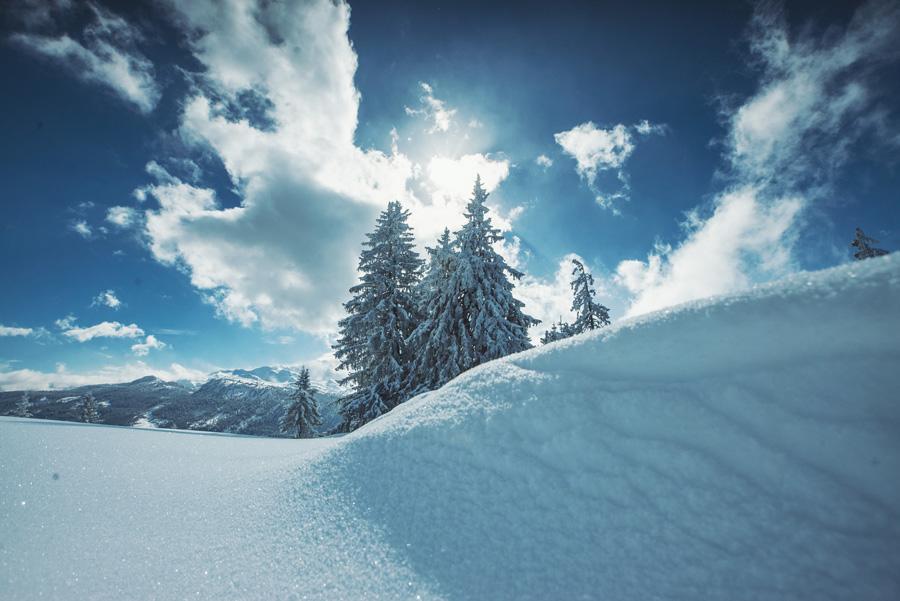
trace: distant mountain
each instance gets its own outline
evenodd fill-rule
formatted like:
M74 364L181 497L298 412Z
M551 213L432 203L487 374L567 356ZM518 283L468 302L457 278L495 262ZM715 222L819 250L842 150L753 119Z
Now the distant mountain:
M265 366L250 370L239 369L218 371L210 374L204 383L167 382L151 375L128 383L83 386L66 390L28 391L32 405L30 410L35 418L78 421L78 398L90 391L99 402L101 423L149 428L171 428L234 433L263 436L284 436L279 430L279 423L289 403L290 385L297 373L290 368ZM340 387L334 380L313 383L318 391L319 410L324 422L318 429L323 434L334 430L340 421L337 400L342 394ZM12 415L24 391L0 392L0 415Z

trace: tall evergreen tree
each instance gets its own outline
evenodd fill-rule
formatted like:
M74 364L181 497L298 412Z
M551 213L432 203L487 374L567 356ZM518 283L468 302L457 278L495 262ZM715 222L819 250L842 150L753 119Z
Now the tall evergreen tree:
M314 436L314 427L321 424L315 392L311 384L309 370L303 366L294 382L294 389L290 397L292 402L281 422L281 431L285 433L295 433L297 438L310 438Z
M339 368L350 372L341 382L350 386L353 392L341 399L342 422L340 430L350 431L388 411L408 398L408 372L412 357L406 341L419 321L415 292L420 279L423 262L414 249L413 233L407 222L409 211L403 209L395 200L378 217L375 230L368 235L359 262L361 282L350 289L352 298L344 305L348 315L339 322L340 336L334 347L336 356L340 362Z
M499 229L493 228L485 203L488 196L478 176L465 215L467 222L456 234L454 245L456 251L449 260L446 278L433 290L425 303L425 317L410 339L410 344L416 350L412 376L417 390L435 389L462 372L481 363L532 347L527 334L528 327L540 322L522 312L523 303L514 298L511 279L518 280L523 275L509 266L492 245L502 239Z
M16 407L12 415L25 418L32 417L34 415L30 412L31 404L30 398L28 392L24 392L20 400L17 402Z
M95 398L92 393L88 392L81 397L79 408L79 418L81 422L88 423L95 423L99 422L99 416L97 404Z
M573 299L572 310L576 315L576 319L572 327L572 332L576 334L606 326L610 323L608 308L594 301L595 291L593 287L594 283L592 276L578 259L572 259L573 267L571 287L573 291Z
M856 238L850 245L858 249L853 255L856 260L861 260L869 258L881 256L889 254L886 250L875 248L871 246L879 241L865 235L861 229L857 227L855 232Z

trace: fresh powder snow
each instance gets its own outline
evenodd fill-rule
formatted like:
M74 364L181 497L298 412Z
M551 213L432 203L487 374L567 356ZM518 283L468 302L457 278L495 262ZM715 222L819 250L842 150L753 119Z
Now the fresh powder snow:
M816 273L805 273L737 295L705 300L632 319L476 367L433 392L420 395L347 436L306 440L271 439L0 418L0 599L480 599L897 600L900 595L900 260L895 254Z

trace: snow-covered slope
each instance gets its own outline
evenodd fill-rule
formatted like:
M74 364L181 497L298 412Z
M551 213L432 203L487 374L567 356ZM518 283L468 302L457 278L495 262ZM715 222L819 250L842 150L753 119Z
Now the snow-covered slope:
M451 599L803 599L892 600L900 598L900 282L900 257L889 257L795 278L744 294L685 306L480 366L433 393L419 396L351 435L308 442L132 430L0 419L0 586L10 598Z

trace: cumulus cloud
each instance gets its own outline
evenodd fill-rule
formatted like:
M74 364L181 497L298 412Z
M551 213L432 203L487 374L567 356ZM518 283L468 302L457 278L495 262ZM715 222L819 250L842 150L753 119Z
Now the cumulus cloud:
M91 340L95 338L136 338L144 335L144 331L134 323L127 325L113 321L105 321L89 327L79 327L75 326L69 321L64 321L63 324L69 327L63 331L63 335L67 337L83 343Z
M717 201L712 215L701 222L675 250L667 247L657 249L646 261L624 261L618 265L617 280L636 296L628 311L629 315L640 314L693 299L743 289L757 279L765 279L785 274L791 266L792 228L804 203L801 197L782 197L767 203L756 188L747 187L733 190L721 196Z
M633 126L618 124L607 129L601 128L590 121L580 124L569 130L554 134L554 139L564 152L576 160L576 172L584 179L595 194L598 204L616 214L620 213L619 202L628 199L630 186L627 174L624 168L625 163L635 150L635 135L661 134L665 132L664 126L651 124L645 120ZM604 172L613 172L619 184L617 188L610 192L603 191L597 181L599 175Z
M731 292L793 270L792 249L805 209L819 198L832 193L832 177L848 160L851 149L865 137L887 143L897 132L886 128L880 116L879 100L884 88L878 85L877 68L896 58L900 45L900 5L876 1L860 7L845 30L814 38L808 28L792 38L782 12L769 4L759 6L750 29L750 49L761 74L758 89L737 106L722 112L728 127L725 158L731 182L713 201L711 207L695 209L686 221L687 237L674 248L663 246L650 253L646 260L622 262L617 269L617 280L635 296L627 314L633 315L714 294Z
M93 232L92 227L88 225L86 221L82 220L78 220L70 223L70 229L85 239L89 239L93 236Z
M165 343L159 340L153 335L148 335L143 343L137 343L132 345L131 349L134 354L138 356L145 356L149 354L150 350L160 350L168 347Z
M419 168L399 150L397 132L393 132L390 153L359 148L354 141L360 97L353 80L358 60L348 37L349 6L324 0L300 3L263 3L239 10L230 4L200 0L189 3L171 3L171 13L203 71L192 76L196 84L185 100L178 133L190 146L220 157L242 202L236 207L223 207L215 190L200 185L151 161L146 168L153 181L135 191L135 198L148 204L141 217L144 238L155 260L182 270L220 316L246 326L258 325L267 330L298 329L328 337L333 332L349 287L355 282L358 251L377 214L391 200L398 199L412 211L412 223L421 242L431 245L445 225L462 224L462 212L477 172L492 190L509 174L510 165L505 158L477 153L436 158ZM516 213L497 213L498 221L509 221ZM422 86L424 97L434 97L432 88Z
M446 132L450 129L454 117L456 113L456 109L448 108L445 101L435 97L432 86L422 81L419 85L422 91L420 98L420 108L405 107L406 114L413 116L422 116L427 121L432 124L427 133ZM467 124L471 128L481 127L481 123L474 119Z
M153 375L167 381L187 380L192 381L202 381L208 372L192 369L177 363L172 363L166 367L153 367L141 360L121 365L110 365L86 372L72 372L67 370L65 364L58 364L56 371L50 372L28 369L11 370L7 369L0 369L0 390L48 390L100 384L126 382L147 376Z
M120 206L114 206L107 209L106 221L119 228L125 229L131 227L140 221L140 213L136 210L130 207Z
M88 23L76 38L66 33L52 34L35 32L15 33L9 38L15 43L33 52L58 62L82 79L102 85L143 113L150 113L154 108L162 94L155 79L153 65L137 47L143 38L140 31L120 17L94 3L87 3L90 14ZM42 30L54 29L57 22L71 20L70 13L75 4L67 2L28 3L19 13L26 27Z
M547 155L541 154L535 159L535 163L542 168L547 169L553 165L553 161Z
M0 337L25 337L35 335L35 330L32 328L19 327L0 325Z
M92 301L91 306L105 306L117 310L122 304L115 294L114 290L108 289L109 290L101 291Z

